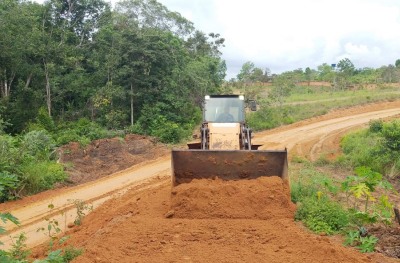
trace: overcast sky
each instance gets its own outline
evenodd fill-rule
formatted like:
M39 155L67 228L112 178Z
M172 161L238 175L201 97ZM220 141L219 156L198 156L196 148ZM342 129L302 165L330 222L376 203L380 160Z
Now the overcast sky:
M400 59L400 0L267 0L248 0L244 1L224 0L158 0L172 11L177 11L194 23L195 27L206 33L213 32L219 33L226 39L223 51L223 57L226 61L228 69L228 78L236 77L245 61L252 61L258 67L264 69L268 67L273 73L308 67L316 69L321 63L335 64L341 59L348 57L357 68L368 67L379 67L383 65L394 64L396 59Z
M279 73L290 70L309 67L315 69L323 63L333 64L346 57L350 59L357 68L368 67L376 68L383 65L394 64L396 60L400 58L400 0L244 0L157 0L170 10L179 12L186 18L194 23L195 27L205 33L220 33L225 40L225 46L222 50L228 69L228 79L237 75L245 62L250 61L262 69L269 68L272 73ZM114 3L118 0L105 0Z

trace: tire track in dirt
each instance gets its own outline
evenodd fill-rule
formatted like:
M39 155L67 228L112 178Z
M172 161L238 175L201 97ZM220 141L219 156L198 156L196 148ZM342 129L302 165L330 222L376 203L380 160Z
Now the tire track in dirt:
M170 158L167 156L156 161L133 167L106 178L80 186L57 192L38 202L24 205L23 201L17 202L18 206L7 205L7 210L14 214L20 219L22 226L17 229L10 225L6 225L7 229L11 230L10 235L14 235L27 229L31 226L29 234L33 236L32 242L28 235L29 248L45 240L46 237L40 233L36 233L35 224L42 222L44 226L48 226L44 219L50 216L54 216L58 212L66 212L70 215L68 220L73 222L73 216L74 212L68 200L78 199L93 202L100 200L112 199L113 195L119 192L121 194L128 191L127 189L132 187L133 191L145 181L158 176L156 175L170 176ZM400 110L399 103L394 103L391 109L379 110L388 106L384 104L376 104L366 113L361 113L363 108L358 108L359 113L352 116L340 117L336 117L341 114L336 112L332 119L328 116L321 120L317 118L311 121L306 121L264 132L256 133L254 143L264 144L263 149L282 148L286 147L290 150L290 155L305 153L306 156L315 158L323 147L325 141L342 133L348 129L359 127L367 123L372 119L386 118L400 114ZM10 245L9 236L0 236L0 241L6 243L6 247ZM49 213L47 205L51 203L55 205L55 209ZM346 109L341 116L349 114ZM40 234L43 238L37 238ZM3 211L1 204L0 211ZM96 206L101 205L96 202ZM65 226L69 223L65 221Z
M75 200L81 200L86 203L90 203L95 208L114 196L123 194L130 188L136 185L140 185L154 177L164 175L169 173L170 165L170 157L166 156L155 161L147 163L146 165L138 165L105 178L67 189L62 189L53 193L53 195L42 200L27 205L19 204L20 206L6 209L18 218L21 224L19 227L7 222L4 228L8 231L7 235L0 235L0 241L4 243L3 249L9 249L12 245L11 237L17 236L21 233L25 233L27 237L27 243L28 247L32 247L46 241L48 237L42 233L37 233L37 229L44 227L46 230L48 224L46 219L54 219L58 221L60 229L63 231L67 229L67 225L74 222L76 214L76 209L72 201ZM55 208L49 209L50 204Z
M261 132L256 134L254 140L254 144L264 144L260 149L280 149L287 148L291 156L302 153L309 157L312 155L312 159L316 158L316 147L322 147L323 141L336 134L341 134L347 130L358 128L366 124L371 120L381 119L386 118L400 114L400 108L395 108L358 114L350 116L342 117L326 120L297 127L293 127L287 126L286 130L280 130L276 132L271 131ZM301 145L301 150L297 150L298 146Z

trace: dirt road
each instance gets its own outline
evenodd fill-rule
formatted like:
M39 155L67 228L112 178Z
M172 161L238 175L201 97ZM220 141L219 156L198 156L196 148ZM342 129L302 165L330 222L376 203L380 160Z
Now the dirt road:
M170 160L168 155L157 160L136 166L103 179L67 189L62 189L39 195L38 201L27 201L23 200L8 204L0 205L0 211L9 211L20 219L22 225L19 229L9 224L5 227L12 233L8 234L14 236L20 232L26 232L30 248L46 240L46 236L35 231L42 226L47 227L46 218L56 218L64 228L75 219L76 213L70 200L80 199L92 203L96 209L85 220L83 226L73 228L70 232L71 238L70 244L85 247L86 253L76 262L160 262L163 258L173 262L202 262L206 261L235 262L259 262L270 257L270 262L281 262L285 258L290 262L295 262L290 255L297 255L296 260L304 260L308 262L373 262L374 260L355 251L330 243L328 239L308 234L288 221L274 222L270 225L261 220L234 220L230 222L217 219L190 220L184 219L165 219L164 214L169 210L170 174ZM346 109L284 127L256 134L254 143L263 143L265 149L288 147L290 155L302 155L315 160L322 151L330 154L332 145L336 145L340 134L368 123L371 119L388 118L400 114L400 102L386 102ZM8 248L11 244L9 236L1 236L0 239ZM269 247L271 254L266 249L266 245L271 244L267 240L274 240L273 244L281 244ZM277 228L289 236L285 237L276 232ZM49 203L55 206L51 211L48 207ZM326 252L323 243L328 244ZM324 258L325 253L331 256Z

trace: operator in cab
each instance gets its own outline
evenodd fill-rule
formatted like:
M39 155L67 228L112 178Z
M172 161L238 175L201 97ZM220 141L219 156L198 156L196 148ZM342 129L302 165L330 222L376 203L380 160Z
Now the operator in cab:
M219 115L216 121L221 123L225 123L234 122L234 117L229 112L229 108L227 105L224 109L224 112Z

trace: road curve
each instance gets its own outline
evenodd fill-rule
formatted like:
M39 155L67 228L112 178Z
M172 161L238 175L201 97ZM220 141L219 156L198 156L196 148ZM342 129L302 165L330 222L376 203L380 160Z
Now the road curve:
M9 234L0 236L0 241L5 244L3 249L9 249L12 244L11 238L24 231L27 236L28 247L33 247L47 240L47 235L37 232L38 228L43 227L47 228L48 223L45 219L54 219L58 221L62 230L66 229L68 224L74 221L76 212L71 200L81 200L91 203L95 208L116 194L122 194L130 188L140 189L142 187L151 187L151 185L143 183L157 176L170 176L170 157L166 156L155 160L141 164L99 180L70 188L59 192L55 191L53 195L46 197L39 201L24 205L18 202L18 206L8 206L7 212L10 212L20 220L22 226L16 227L9 223L5 225ZM258 133L255 136L254 143L264 144L263 149L281 149L286 147L290 153L295 150L297 155L302 153L312 159L316 158L326 139L344 132L366 124L371 120L392 117L400 114L400 106L390 109L378 110L342 117L338 117L321 121L290 126ZM53 205L54 209L49 209L49 204Z

